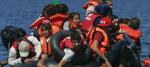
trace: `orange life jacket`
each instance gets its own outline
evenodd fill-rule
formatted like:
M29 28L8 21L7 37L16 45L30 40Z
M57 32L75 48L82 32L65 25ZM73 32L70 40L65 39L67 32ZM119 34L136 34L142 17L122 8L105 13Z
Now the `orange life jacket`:
M40 37L40 41L41 45L42 53L50 55L51 53L50 41L47 42L47 38L46 37L42 35L42 31L43 32L41 28L38 29L38 30Z
M132 29L132 28L125 24L120 24L120 26L119 26L121 30L125 31L129 36L130 37L132 37L130 38L136 42L138 38L139 39L142 35L142 33L139 29L137 30Z
M64 20L65 19L68 17L62 14L58 14L60 13L54 15L49 18L52 25L52 29L53 33L51 34L54 34L59 31L62 27L61 28L62 24L62 23Z
M150 59L145 59L144 62L144 67L150 67Z
M94 32L99 32L104 36L104 40L100 43L98 47L100 52L103 54L105 54L109 48L110 46L109 45L109 41L108 36L105 31L100 28L96 27L97 28L91 28L87 35L87 36L89 40L90 48L94 47L93 46L93 38Z

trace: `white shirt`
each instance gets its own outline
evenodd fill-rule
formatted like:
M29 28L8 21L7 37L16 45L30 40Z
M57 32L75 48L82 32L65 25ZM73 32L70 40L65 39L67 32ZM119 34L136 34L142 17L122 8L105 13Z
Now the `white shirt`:
M64 50L65 54L62 60L68 61L72 60L71 59L74 55L74 51L70 50L72 49L66 48Z
M94 5L90 5L86 10L86 15L87 17L89 13L94 12L95 6Z
M65 21L63 26L63 30L70 30L70 26L69 21Z
M10 49L9 55L8 62L9 65L13 66L19 63L23 63L21 62L21 58L17 58L17 54L16 49L12 46ZM41 45L39 41L38 41L36 37L32 36L28 36L27 38L31 43L32 41L32 43L34 46L35 51L36 55L35 57L39 58L38 57L40 56L41 52Z

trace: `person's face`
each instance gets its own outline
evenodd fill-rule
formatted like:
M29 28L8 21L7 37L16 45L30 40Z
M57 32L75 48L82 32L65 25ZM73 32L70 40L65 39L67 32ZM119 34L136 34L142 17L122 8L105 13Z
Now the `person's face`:
M73 23L78 23L80 20L80 16L77 15L76 14L72 20Z
M72 40L72 41L74 48L73 48L75 52L79 52L78 53L82 50L82 45L80 40Z
M43 30L43 32L42 32L44 36L48 37L49 35L50 37L50 33L49 30L45 29L47 30Z
M80 45L81 43L81 41L79 40L72 40L73 45L76 46Z

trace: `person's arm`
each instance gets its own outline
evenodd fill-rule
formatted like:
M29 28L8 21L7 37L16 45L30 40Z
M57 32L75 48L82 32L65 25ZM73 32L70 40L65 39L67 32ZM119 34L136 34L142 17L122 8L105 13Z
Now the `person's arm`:
M109 61L105 56L106 55L104 55L100 53L98 48L99 42L96 40L94 40L93 44L92 49L97 55L98 53L98 57L99 55L104 61L105 59L105 63L106 63L108 67L112 67Z
M39 58L41 54L41 47L40 40L39 42L37 38L33 36L29 36L28 39L28 40L32 42L34 46L36 55L36 56L34 57Z
M124 33L124 38L131 47L134 47L135 46L135 42L127 35L129 34Z
M61 61L59 63L57 67L63 67L64 64L70 60L71 60L71 59L74 55L74 53L71 49L67 48L64 49L65 54Z
M22 63L21 58L17 58L17 53L14 47L11 47L10 50L9 54L8 63L9 65L13 66L19 63Z
M98 48L98 47L100 44L100 42L102 42L104 37L103 36L101 33L97 32L95 32L93 40L94 40L91 47L93 51L97 54L98 54L98 56L102 58L104 61L105 59L105 63L106 63L108 67L112 67L109 61L106 57L104 57L106 56L101 53L100 52Z

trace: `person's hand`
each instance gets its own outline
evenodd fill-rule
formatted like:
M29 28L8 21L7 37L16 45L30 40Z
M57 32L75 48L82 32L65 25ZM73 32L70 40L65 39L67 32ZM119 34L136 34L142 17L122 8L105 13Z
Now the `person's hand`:
M105 62L108 67L112 67L112 66L109 61L105 61Z
M33 63L35 61L33 59L27 58L24 60L24 63Z
M24 63L24 60L25 62L26 57L21 57L21 62Z

